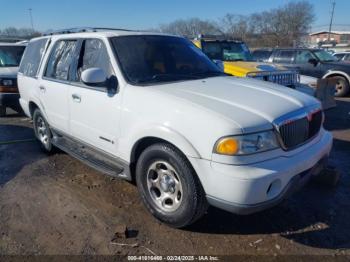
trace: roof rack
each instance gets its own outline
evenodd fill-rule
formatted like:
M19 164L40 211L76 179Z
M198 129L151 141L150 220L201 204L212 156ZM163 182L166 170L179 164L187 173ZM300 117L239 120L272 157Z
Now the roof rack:
M135 31L137 30L131 30L127 29L117 28L91 27L79 27L75 28L72 28L56 30L48 33L42 34L45 36L63 34L79 33L84 32L91 32L110 31L130 31L130 32Z
M222 41L229 41L242 42L242 39L237 38L233 38L224 34L216 35L209 35L199 34L196 38L195 36L195 40L205 40Z

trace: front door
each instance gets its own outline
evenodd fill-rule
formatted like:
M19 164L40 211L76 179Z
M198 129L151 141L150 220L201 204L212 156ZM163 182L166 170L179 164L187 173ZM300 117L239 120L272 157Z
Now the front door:
M74 79L69 94L70 114L70 127L72 136L82 141L108 153L116 154L117 141L119 130L119 122L121 97L118 92L116 79L105 44L101 39L85 39L81 44L81 49L75 72ZM105 84L96 86L84 84L81 80L81 75L83 71L90 68L101 68L107 73L108 79Z

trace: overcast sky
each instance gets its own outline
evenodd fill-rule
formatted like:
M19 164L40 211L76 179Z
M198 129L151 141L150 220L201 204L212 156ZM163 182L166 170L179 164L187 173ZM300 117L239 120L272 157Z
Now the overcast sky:
M42 31L50 29L58 29L82 26L116 27L134 29L148 29L156 27L160 24L170 22L176 19L182 18L197 17L203 19L216 20L227 13L239 14L243 15L266 10L283 5L290 1L284 0L203 0L126 0L122 1L118 0L59 0L55 1L47 0L0 0L1 7L0 24L0 28L4 28L9 26L22 27L30 27L29 8L32 8L35 29ZM314 25L314 30L323 29L329 24L331 5L331 0L308 0L314 5L316 17ZM350 0L336 0L334 23L340 27L350 30Z

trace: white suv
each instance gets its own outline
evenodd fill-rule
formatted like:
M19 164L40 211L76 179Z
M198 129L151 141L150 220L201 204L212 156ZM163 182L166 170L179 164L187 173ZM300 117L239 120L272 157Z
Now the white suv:
M141 197L149 211L161 221L174 227L182 227L192 223L204 214L208 204L239 214L248 214L268 208L278 203L297 188L304 184L325 162L332 147L332 135L323 129L323 114L320 103L314 98L272 83L251 79L237 78L225 75L197 48L190 41L176 36L123 30L95 31L59 34L37 38L30 41L20 66L18 80L21 98L20 103L25 113L33 119L36 136L45 150L50 151L57 147L108 175L136 181Z

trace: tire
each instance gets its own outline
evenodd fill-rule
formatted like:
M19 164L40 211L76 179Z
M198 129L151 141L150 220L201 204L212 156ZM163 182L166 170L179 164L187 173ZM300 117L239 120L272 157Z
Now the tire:
M0 106L0 117L5 117L6 115L6 107L4 106Z
M315 182L323 187L334 188L338 185L340 178L340 173L333 167L329 166L321 173L317 176L314 179Z
M350 89L349 84L349 83L346 78L345 78L341 76L334 76L336 77L332 77L332 78L337 80L336 85L336 89L335 96L338 97L342 97L346 96L349 92Z
M150 213L162 222L172 227L181 228L189 225L193 223L203 215L206 211L208 206L204 190L201 185L195 172L186 157L175 147L167 143L157 143L145 149L140 156L137 162L136 169L136 181L139 192L143 202Z
M52 153L54 151L54 147L52 144L52 133L48 124L46 120L43 115L39 109L34 110L33 118L33 122L35 135L39 142L43 150L48 153Z

